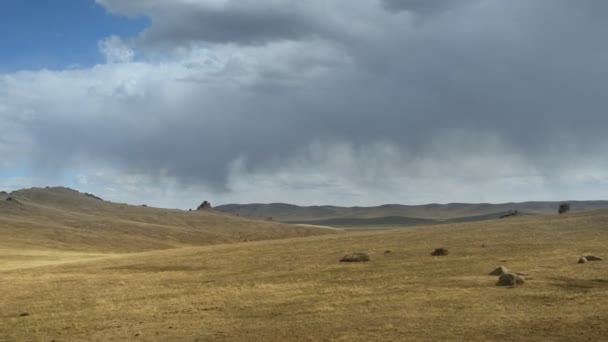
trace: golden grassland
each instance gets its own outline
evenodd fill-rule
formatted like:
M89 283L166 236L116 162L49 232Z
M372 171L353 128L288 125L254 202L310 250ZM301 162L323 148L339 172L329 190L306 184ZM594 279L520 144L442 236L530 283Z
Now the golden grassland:
M578 257L585 254L608 256L608 210L563 216L543 216L418 228L344 233L301 238L197 247L187 247L123 254L120 249L102 254L64 251L3 250L0 262L0 341L438 341L608 341L608 261L576 264ZM526 284L515 288L495 287L497 277L486 275L499 265L528 274ZM346 264L337 262L343 255L352 252L368 252L372 259L366 263ZM447 247L451 253L443 258L429 255L437 247Z
M129 253L172 248L298 237L326 234L335 234L336 231L314 227L295 226L272 222L250 220L209 210L192 212L126 205L97 200L73 190L65 188L34 188L15 192L10 195L15 200L7 201L0 195L0 248L7 249L60 251L90 253Z

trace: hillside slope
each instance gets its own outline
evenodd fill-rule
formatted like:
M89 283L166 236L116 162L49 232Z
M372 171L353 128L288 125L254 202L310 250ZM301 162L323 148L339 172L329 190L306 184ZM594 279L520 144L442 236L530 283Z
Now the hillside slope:
M577 264L579 256L589 254L608 257L608 210L587 213L545 216L539 215L487 222L407 229L358 232L295 239L153 251L51 266L3 271L0 265L0 341L370 341L605 341L608 334L608 261ZM497 277L488 275L498 264L526 275L526 284L512 288L496 287ZM344 254L365 251L371 255L370 263L346 264L338 261ZM448 247L450 254L444 257L432 257L430 252L437 247Z
M335 231L312 227L303 227L272 222L254 221L229 215L212 210L188 212L185 211L133 206L108 202L67 188L34 188L7 193L0 194L0 248L23 249L43 249L111 253L136 252L159 249L272 239L276 239L335 233Z
M498 218L509 211L516 210L522 214L555 214L560 202L523 202L519 203L490 204L486 203L470 204L462 203L415 205L406 205L390 204L372 207L302 206L281 203L263 204L229 204L216 207L217 210L247 218L258 219L266 219L271 218L276 221L307 223L347 222L352 225L366 225L370 218L374 224L385 222L390 225L400 221L405 226L412 222L419 224L421 220L433 220L426 223L430 224L435 223L477 221L483 219ZM569 201L573 212L582 212L608 208L608 201Z

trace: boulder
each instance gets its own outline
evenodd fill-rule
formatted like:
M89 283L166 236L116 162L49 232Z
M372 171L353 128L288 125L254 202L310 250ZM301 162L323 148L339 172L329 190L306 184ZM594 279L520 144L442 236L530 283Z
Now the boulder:
M341 260L340 258L340 262L365 262L370 261L370 256L366 253L352 253L354 254L345 255Z
M500 266L496 268L496 269L489 273L489 275L498 276L500 276L506 273L510 273L508 269L507 268L503 266Z
M433 251L431 255L434 256L447 256L449 252L448 251L447 249L443 248L438 248Z
M521 275L516 274L512 273L503 273L499 278L497 283L495 284L498 286L508 286L523 285L525 282L525 278Z
M586 261L603 261L604 259L600 257L592 255L588 255L584 257L588 260Z

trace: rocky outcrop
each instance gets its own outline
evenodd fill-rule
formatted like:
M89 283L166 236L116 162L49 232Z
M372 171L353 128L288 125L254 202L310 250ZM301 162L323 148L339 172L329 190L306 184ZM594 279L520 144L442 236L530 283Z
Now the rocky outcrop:
M198 206L197 210L204 210L211 209L212 207L210 203L211 202L205 201L200 205Z

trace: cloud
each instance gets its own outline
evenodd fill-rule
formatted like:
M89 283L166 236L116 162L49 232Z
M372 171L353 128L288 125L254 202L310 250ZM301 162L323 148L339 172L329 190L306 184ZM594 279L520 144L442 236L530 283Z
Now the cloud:
M428 15L441 13L455 8L467 6L474 2L478 2L481 0L434 0L430 1L426 0L383 0L386 8L392 11L407 11L411 13L418 14Z
M250 43L263 43L279 39L295 40L314 34L314 27L323 23L307 13L315 5L313 1L306 1L296 2L283 0L267 1L165 1L147 0L136 3L111 0L102 0L97 2L114 12L133 15L142 14L151 18L153 25L141 34L141 40L149 44L187 44L193 41Z
M116 36L112 36L99 42L99 48L108 63L127 63L132 61L135 56L135 52L124 42L120 38Z
M96 180L88 174L100 169L114 169L113 180L138 176L146 186L171 187L172 191L211 192L225 201L290 200L303 202L324 199L337 203L420 202L435 201L522 199L574 194L574 182L589 190L589 181L603 188L606 163L599 157L607 152L604 66L608 50L603 34L608 26L599 14L606 8L594 2L493 0L427 2L357 1L186 1L149 0L133 2L101 0L97 1L114 14L151 17L151 26L136 37L109 37L98 44L108 62L92 67L53 71L24 71L0 75L0 126L11 133L0 138L0 151L9 160L23 159L39 170L80 169L90 184L112 183L109 177ZM112 188L125 190L124 182ZM424 15L423 25L415 16Z

